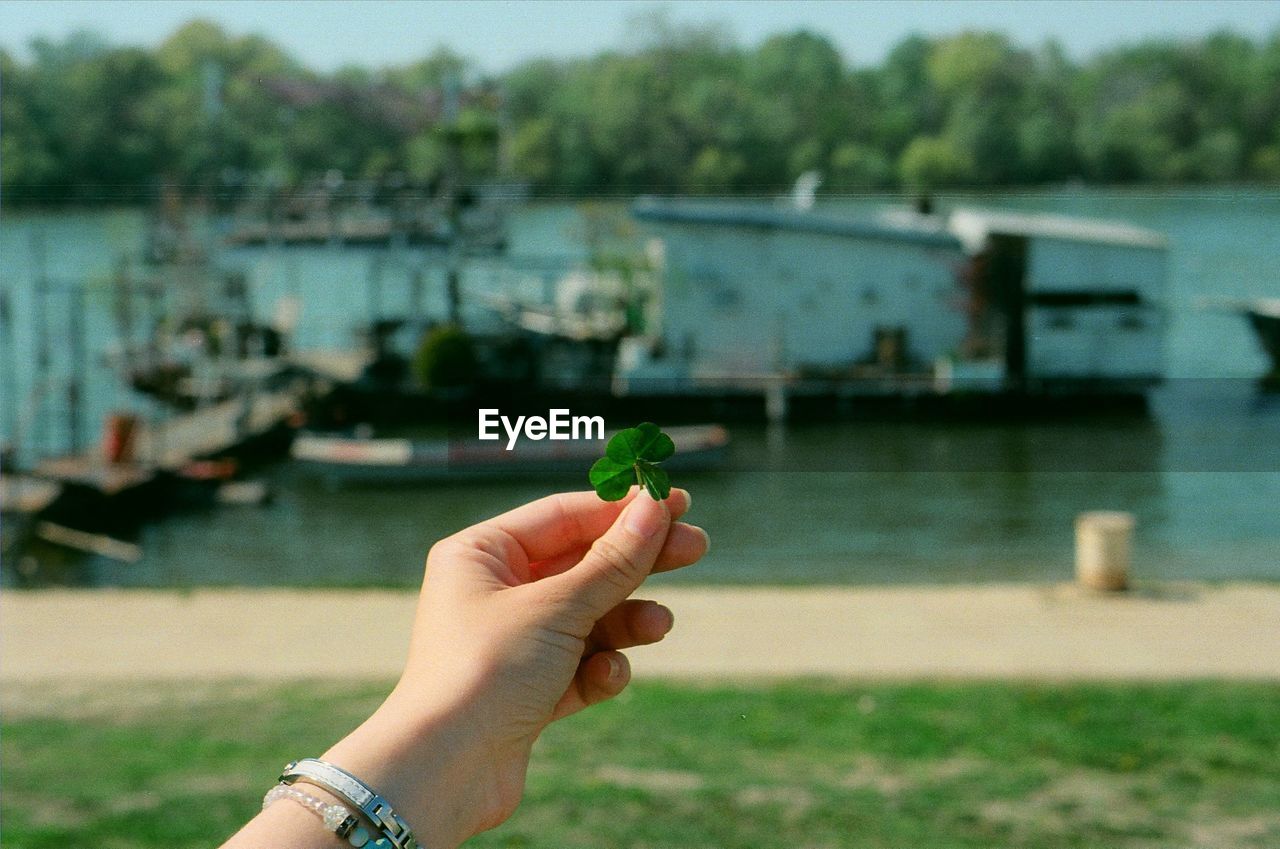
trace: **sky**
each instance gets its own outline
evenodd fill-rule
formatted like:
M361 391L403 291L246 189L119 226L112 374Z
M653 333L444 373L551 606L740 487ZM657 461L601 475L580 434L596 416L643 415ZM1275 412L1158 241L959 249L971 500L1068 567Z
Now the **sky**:
M1075 58L1084 58L1110 47L1152 37L1193 38L1223 28L1256 38L1280 31L1280 3L1275 0L974 0L886 0L854 2L835 0L695 0L659 3L642 0L362 0L353 3L336 0L0 0L0 46L26 59L26 45L36 36L57 40L82 27L97 31L113 44L153 46L194 16L212 19L234 34L264 34L306 65L325 72L350 64L375 67L408 63L444 45L475 61L484 72L499 72L530 58L582 56L627 45L627 21L638 13L664 7L676 23L723 23L738 42L751 47L771 34L805 28L828 36L852 65L878 64L892 47L909 34L944 35L970 29L995 29L1028 47L1053 37Z

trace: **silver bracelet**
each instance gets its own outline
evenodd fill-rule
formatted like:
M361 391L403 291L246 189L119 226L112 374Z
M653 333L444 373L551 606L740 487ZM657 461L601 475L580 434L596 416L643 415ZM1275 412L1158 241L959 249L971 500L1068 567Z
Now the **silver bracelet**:
M406 821L395 812L389 802L362 781L350 773L334 765L317 759L307 758L287 764L279 779L282 784L291 785L297 781L308 782L329 790L355 807L359 813L368 819L394 849L421 849ZM378 845L380 841L375 841L373 845Z
M322 820L325 828L354 847L363 847L370 843L370 835L367 829L360 825L358 817L343 805L327 802L290 786L283 784L277 784L265 795L262 804L263 811L279 799L291 799L319 816ZM390 846L385 838L381 838L372 846Z

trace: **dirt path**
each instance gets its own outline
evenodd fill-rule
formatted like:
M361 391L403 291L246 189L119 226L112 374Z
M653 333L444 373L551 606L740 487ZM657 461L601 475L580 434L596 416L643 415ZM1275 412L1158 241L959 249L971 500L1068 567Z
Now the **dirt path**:
M665 602L676 612L677 628L662 644L629 652L637 676L681 678L787 676L938 678L1164 679L1218 677L1280 680L1280 584L1156 586L1117 597L1098 597L1067 586L1028 585L766 588L656 588L645 595ZM231 589L187 592L103 590L6 591L0 594L0 684L45 680L219 678L388 678L399 672L416 596L410 592Z

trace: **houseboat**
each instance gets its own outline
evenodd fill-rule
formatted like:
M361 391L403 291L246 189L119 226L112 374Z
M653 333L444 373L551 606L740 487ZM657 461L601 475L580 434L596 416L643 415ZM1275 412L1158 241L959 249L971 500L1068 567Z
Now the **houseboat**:
M795 208L642 200L632 208L661 258L663 283L656 309L655 332L620 342L615 391L635 395L761 393L774 408L802 395L888 396L1013 395L1028 397L1096 395L1139 396L1161 379L1166 322L1167 243L1162 234L1124 224L1059 216L960 208L944 214L894 209L864 220Z

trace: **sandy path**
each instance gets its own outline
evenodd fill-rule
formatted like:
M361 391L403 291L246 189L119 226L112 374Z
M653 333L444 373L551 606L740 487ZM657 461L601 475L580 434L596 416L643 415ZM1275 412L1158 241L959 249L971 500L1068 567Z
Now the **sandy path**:
M1280 680L1280 584L1202 585L1166 585L1117 597L1090 596L1069 586L1026 585L774 588L657 588L647 594L670 605L678 617L676 630L660 645L630 651L637 676L683 678L781 676L1109 679L1246 678ZM230 589L187 592L104 590L6 591L0 594L0 683L46 680L220 678L383 678L395 676L402 662L415 596L410 592Z

